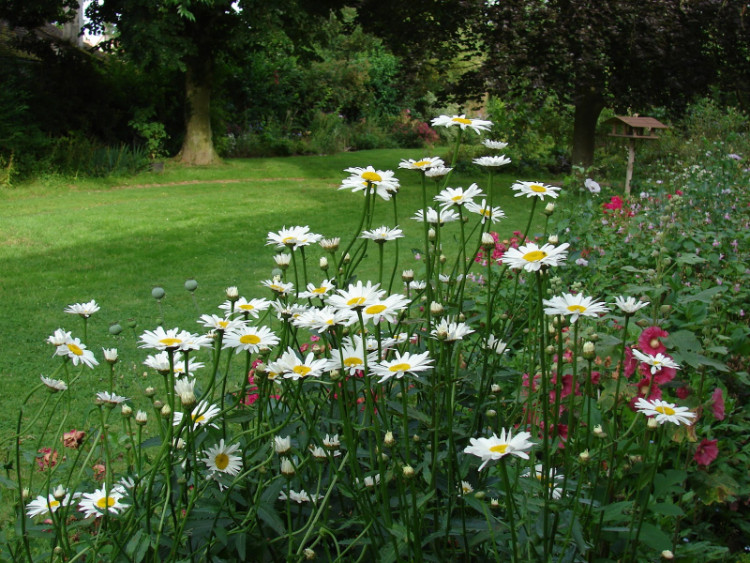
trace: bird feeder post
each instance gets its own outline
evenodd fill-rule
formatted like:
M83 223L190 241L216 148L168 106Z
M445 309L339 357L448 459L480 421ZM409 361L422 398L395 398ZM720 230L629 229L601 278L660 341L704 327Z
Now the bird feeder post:
M630 196L631 190L631 184L634 166L636 140L659 140L655 130L669 128L657 120L649 117L636 116L615 116L606 122L612 125L612 130L609 136L613 137L628 138L628 155L625 184L625 194Z

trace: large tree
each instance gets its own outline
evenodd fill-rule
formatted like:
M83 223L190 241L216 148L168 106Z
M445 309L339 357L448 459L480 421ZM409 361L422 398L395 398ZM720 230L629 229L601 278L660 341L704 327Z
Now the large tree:
M479 2L481 14L474 19L473 31L482 39L483 68L472 76L474 90L501 93L520 88L552 89L562 101L575 105L572 158L574 163L589 167L593 160L595 127L602 109L607 106L638 111L653 105L679 107L716 82L724 61L744 39L742 29L748 25L744 2L736 0L567 0L502 0L493 2Z
M212 137L211 118L211 105L216 89L216 70L223 60L253 50L262 50L265 39L272 30L291 29L298 36L305 33L304 18L317 11L327 12L329 3L300 0L278 0L272 3L249 0L102 0L91 3L87 13L93 23L94 28L114 30L111 46L124 56L150 69L178 69L184 77L186 110L184 139L177 159L185 164L198 165L211 164L218 160Z

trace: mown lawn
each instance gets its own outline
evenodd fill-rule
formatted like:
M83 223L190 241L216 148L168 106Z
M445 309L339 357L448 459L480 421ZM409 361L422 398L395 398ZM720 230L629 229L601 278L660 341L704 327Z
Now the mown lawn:
M362 196L337 189L347 167L374 165L376 169L397 169L400 159L424 157L426 150L375 150L321 157L314 156L229 161L219 166L190 169L169 166L163 174L146 173L128 179L78 180L54 178L0 192L0 293L3 305L0 309L0 372L5 379L0 398L0 412L11 414L0 419L2 436L14 432L19 404L43 374L48 376L60 363L46 339L57 327L72 331L74 336L83 337L81 319L62 312L66 305L96 299L102 309L89 320L88 344L103 365L101 347L119 347L122 357L116 372L123 382L120 388L134 396L145 386L160 383L140 365L145 356L120 343L154 327L161 313L150 293L153 286L161 286L168 292L163 302L164 326L199 331L196 320L201 313L216 313L227 286L236 285L244 297L272 297L258 282L270 277L275 249L265 245L267 233L285 226L309 225L312 231L348 240L359 222ZM421 225L408 218L422 205L418 174L400 169L399 222L405 233L399 269L414 265L409 250L422 235ZM508 217L495 228L504 237L524 227L529 203L513 197L509 187L517 178L513 175L499 175L495 182L495 204L502 206ZM96 370L85 370L86 385L79 385L71 398L85 409L108 376L108 366L100 365ZM389 203L379 202L373 226L393 225L393 208ZM453 176L449 185L467 187L473 180L486 189L486 177ZM195 307L182 284L192 276L199 282ZM109 324L118 321L126 328L117 338L109 335ZM316 263L323 250L316 248L309 253ZM134 331L126 326L129 318L138 323Z

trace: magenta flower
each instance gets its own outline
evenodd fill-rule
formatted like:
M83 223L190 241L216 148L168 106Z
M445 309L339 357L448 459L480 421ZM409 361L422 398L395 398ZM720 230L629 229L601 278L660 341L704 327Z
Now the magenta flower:
M707 467L709 465L718 457L718 451L717 440L711 440L703 439L697 446L694 456L694 460L701 466Z
M721 388L716 388L712 394L712 410L714 417L718 420L723 420L725 417L725 406L723 396L723 392Z

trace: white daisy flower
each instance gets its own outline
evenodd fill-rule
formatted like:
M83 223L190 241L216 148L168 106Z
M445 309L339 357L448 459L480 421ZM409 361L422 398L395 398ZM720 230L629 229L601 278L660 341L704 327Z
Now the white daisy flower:
M399 168L413 170L425 171L432 168L440 167L444 167L444 161L437 157L426 157L417 161L410 159L402 159L399 165Z
M340 448L340 442L338 434L334 434L333 436L329 436L327 433L324 439L323 438L323 443L324 447L330 450L334 450Z
M492 126L492 122L490 121L478 119L466 118L465 114L458 116L452 116L442 115L431 120L431 124L434 126L443 126L447 128L454 126L458 126L463 130L468 128L479 134L483 131L488 131Z
M397 323L397 317L402 311L408 307L410 300L400 294L394 294L387 297L374 300L362 309L362 316L364 321L372 320L375 325L379 324L381 320L385 320L390 323Z
M190 405L194 404L196 399L195 390L196 378L185 377L176 381L174 387L175 394L180 397L181 403L184 405Z
M227 446L222 438L219 444L207 449L205 452L206 457L202 460L207 466L210 472L216 471L230 475L235 476L242 470L242 459L241 455L234 455L239 449L239 444Z
M184 358L181 360L174 362L174 372L178 377L187 374L185 373L192 374L197 370L206 367L204 363L196 360L195 358L189 358L186 366Z
M549 186L539 182L524 182L520 181L511 186L512 190L519 192L514 197L519 197L525 195L528 197L537 197L543 200L546 195L554 199L558 197L558 193L561 188L557 187Z
M96 312L100 310L100 308L94 299L87 303L77 303L70 305L64 309L64 313L76 314L82 317L87 318Z
M379 289L380 284L372 284L369 280L364 286L360 280L355 284L350 284L347 290L337 290L337 294L330 297L326 303L338 309L349 310L356 311L376 302L385 294L384 290Z
M486 200L483 199L481 205L479 205L472 201L467 203L465 207L470 212L479 214L481 217L481 223L484 224L489 219L493 224L506 216L502 209L499 207L491 207L487 206Z
M536 244L531 242L516 248L509 248L504 254L501 260L512 269L523 269L530 272L540 270L542 266L558 266L567 256L567 249L570 245L566 243L556 247L550 244L545 244L540 247Z
M632 315L639 310L649 305L649 301L636 301L635 297L629 296L627 297L623 296L619 296L615 298L615 305L623 312L627 315Z
M364 369L366 361L368 366L375 364L377 360L377 355L375 351L366 353L366 347L360 335L354 335L343 340L341 348L331 350L327 365L325 371L340 370L347 373L352 376Z
M290 488L288 498L286 493L283 491L280 492L278 499L284 501L288 499L299 504L310 502L314 503L318 500L324 497L321 495L312 495L312 496L303 490L296 492Z
M474 163L480 166L487 167L498 167L506 165L510 163L511 159L506 157L504 154L500 156L485 156L473 159Z
M284 282L277 277L273 278L275 279L265 280L260 283L272 291L278 296L287 296L291 294L294 290L294 284L290 282Z
M284 226L278 233L268 232L266 245L275 244L277 248L290 248L293 250L316 243L323 238L322 235L311 233L308 226L296 226L288 228Z
M256 326L243 326L226 333L224 338L222 347L223 349L234 348L237 355L242 351L253 353L259 352L260 350L272 348L279 343L279 339L267 326L261 326L257 327Z
M486 139L481 142L487 148L495 150L502 150L508 146L508 142L497 141Z
M608 309L604 303L596 301L591 297L584 296L580 294L563 293L563 295L554 297L548 300L543 300L543 304L546 306L544 310L546 314L551 315L571 316L570 322L575 323L580 316L597 318L601 314L608 312Z
M474 332L467 324L453 321L449 316L440 320L435 326L431 332L432 336L439 340L443 341L452 342L463 339L463 337Z
M505 342L491 334L488 339L486 344L486 348L495 352L496 354L501 355L505 352L507 348L507 344Z
M212 344L212 340L206 335L198 335L176 328L170 329L165 331L162 327L158 327L153 331L146 331L140 336L141 348L149 348L159 350L197 350L201 348L208 347Z
M64 381L52 378L46 377L42 375L40 377L43 384L48 388L50 392L54 393L67 390L67 385Z
M425 171L425 176L435 179L436 181L440 178L450 173L454 169L450 167L438 166L429 169Z
M207 328L211 330L219 331L223 332L238 327L242 326L243 322L241 319L233 319L212 314L203 314L197 322Z
M103 356L107 362L113 364L117 362L119 357L118 354L118 350L115 348L108 349L106 348L102 348Z
M290 436L283 437L279 436L274 436L274 450L276 454L283 455L287 453L291 450L291 440Z
M195 405L191 411L190 415L194 427L199 426L206 426L219 414L220 410L217 406L209 404L206 400L202 400ZM182 423L183 413L181 412L174 412L173 425L178 427ZM216 427L216 424L211 423L212 426Z
M147 366L163 374L168 374L170 369L169 356L166 350L155 355L149 355L143 363Z
M57 329L52 335L48 337L47 342L54 345L54 346L58 347L72 340L71 333L63 330L64 329Z
M460 206L472 202L474 197L481 197L485 195L475 183L471 185L465 191L462 187L456 188L452 188L448 187L444 189L434 198L436 201L440 202L443 207L450 207L454 205Z
M305 305L294 303L287 303L278 300L271 302L271 305L276 312L276 315L279 320L283 322L292 322L297 319L307 311L308 311L309 307Z
M269 363L269 370L280 374L286 379L299 380L300 378L313 377L320 377L325 369L327 363L327 359L315 359L314 353L309 353L304 360L300 359L290 346L277 361Z
M431 207L427 207L427 223L434 225L441 225L456 221L460 218L457 212L449 208L443 208L435 209ZM419 222L424 222L424 211L420 208L411 219L413 219Z
M282 253L280 254L274 255L273 259L277 266L282 269L286 269L291 263L292 254Z
M468 481L462 480L460 484L460 493L463 497L464 496L468 495L474 492L474 488L473 487Z
M489 438L470 438L470 445L464 449L464 453L471 454L481 458L482 462L478 469L480 472L488 462L497 460L507 455L513 455L526 459L530 459L526 451L536 444L528 440L532 435L528 432L520 432L513 438L510 430L502 429L500 437L494 434Z
M113 393L105 391L97 392L96 397L99 402L114 406L118 405L130 399Z
M73 365L83 364L93 369L99 363L95 358L93 352L87 349L85 345L77 338L72 338L56 348L55 355L65 356L71 359Z
M358 318L354 312L350 310L341 310L327 305L322 308L312 308L303 312L292 321L294 326L312 331L316 331L322 333L336 326L348 326L356 322Z
M224 302L219 308L225 311L227 315L231 312L242 313L246 316L251 316L254 318L258 318L260 312L267 310L270 306L270 301L264 298L259 298L248 300L243 297L240 297L234 302L230 300Z
M635 357L640 361L649 365L650 367L651 374L654 374L664 368L680 369L680 367L672 358L661 353L657 353L655 356L650 354L645 354L634 348L632 351L634 357Z
M548 477L547 484L551 491L551 495L553 499L561 499L563 491L562 487L557 485L560 481L564 481L564 476L557 472L555 468L550 468L548 472ZM534 477L540 482L542 481L543 473L543 464L535 464L533 473L529 470L526 471L520 476L525 477Z
M317 286L313 283L308 283L305 291L299 293L298 298L301 299L315 298L324 299L335 287L333 280L325 279Z
M85 518L93 516L96 518L103 516L104 512L106 511L112 514L118 514L130 506L121 502L124 495L123 491L120 487L116 486L108 493L106 492L106 488L98 489L93 493L82 493L82 499L79 504L79 510L85 513Z
M381 378L377 383L382 383L393 377L400 379L407 373L417 376L417 372L431 369L432 359L429 358L429 352L425 352L421 354L412 354L406 351L403 355L396 350L394 359L377 364L372 367L372 374Z
M383 243L405 237L404 236L402 231L399 227L391 228L386 226L382 226L370 231L363 231L361 238L375 241L377 243Z
M393 194L397 193L400 187L400 183L395 177L393 171L375 170L371 165L365 168L357 167L348 168L344 171L352 175L343 181L339 189L350 189L354 192L370 190L375 190L378 196L385 200L390 200Z
M658 399L651 401L640 397L635 404L637 411L647 416L656 418L657 423L662 424L666 422L671 422L678 425L684 424L688 425L692 424L693 420L697 415L686 407L679 407L672 403L669 403Z
M35 499L27 503L26 508L26 513L29 518L46 515L57 511L60 507L69 505L72 500L71 494L64 494L63 498L59 499L53 494L49 494L47 497L40 495Z

